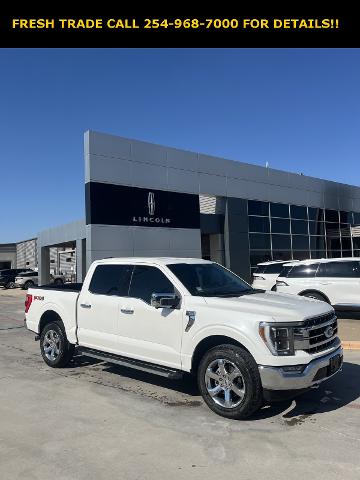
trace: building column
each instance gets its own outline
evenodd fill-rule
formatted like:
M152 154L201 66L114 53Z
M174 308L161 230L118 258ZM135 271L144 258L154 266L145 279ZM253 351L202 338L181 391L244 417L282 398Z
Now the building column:
M249 244L248 225L247 200L235 198L227 198L224 231L225 255L225 266L245 280L249 282L251 277L250 266L250 257Z
M84 239L77 239L76 242L76 280L78 283L82 283L85 277L86 273L86 240Z
M44 285L50 283L50 251L49 247L44 246L46 247L39 247L38 254L38 267L39 281L39 285Z

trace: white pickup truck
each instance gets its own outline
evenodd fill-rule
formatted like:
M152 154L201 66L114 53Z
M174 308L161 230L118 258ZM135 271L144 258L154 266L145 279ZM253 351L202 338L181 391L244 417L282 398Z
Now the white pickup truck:
M217 263L196 259L174 258L112 258L93 262L83 283L30 288L26 297L25 308L27 328L36 334L44 361L51 367L63 367L70 361L75 351L91 357L175 379L187 373L196 375L200 392L207 405L215 412L223 417L241 419L249 417L267 401L293 397L329 378L342 369L342 345L337 335L337 321L333 308L322 301L254 289L236 275Z

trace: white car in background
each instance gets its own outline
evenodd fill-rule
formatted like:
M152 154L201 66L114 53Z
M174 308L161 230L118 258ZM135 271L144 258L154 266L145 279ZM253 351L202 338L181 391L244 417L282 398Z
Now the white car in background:
M299 295L324 301L331 304L335 308L341 310L360 311L360 257L349 257L347 258L317 259L308 260L295 263L289 263L285 265L281 274L276 281L276 291L280 293L286 293Z
M19 287L26 290L31 287L38 285L38 272L33 271L29 272L23 272L18 275L15 279L15 287ZM54 275L50 274L50 283L54 283L56 285L61 285L65 283L65 276L61 275Z
M252 287L257 289L270 290L274 290L276 286L276 280L281 272L283 268L283 266L290 263L297 262L296 260L288 260L286 261L280 260L276 261L270 261L264 262L257 264L257 269L253 274L253 278Z

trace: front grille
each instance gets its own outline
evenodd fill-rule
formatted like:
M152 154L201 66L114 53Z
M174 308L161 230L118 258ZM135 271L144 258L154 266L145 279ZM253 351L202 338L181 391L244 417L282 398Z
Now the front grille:
M295 348L303 350L310 354L321 352L330 348L339 342L337 335L338 329L337 318L332 311L328 314L311 318L306 320L301 327L295 330ZM326 331L328 335L325 334ZM329 333L331 334L329 338Z

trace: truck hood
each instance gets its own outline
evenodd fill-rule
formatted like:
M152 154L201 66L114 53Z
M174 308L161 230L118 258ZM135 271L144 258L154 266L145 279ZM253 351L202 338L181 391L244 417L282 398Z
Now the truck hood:
M231 310L269 317L278 322L301 321L308 318L330 313L333 309L330 305L324 302L295 295L269 292L259 293L228 298L210 297L204 297L205 302L211 306L223 310Z

